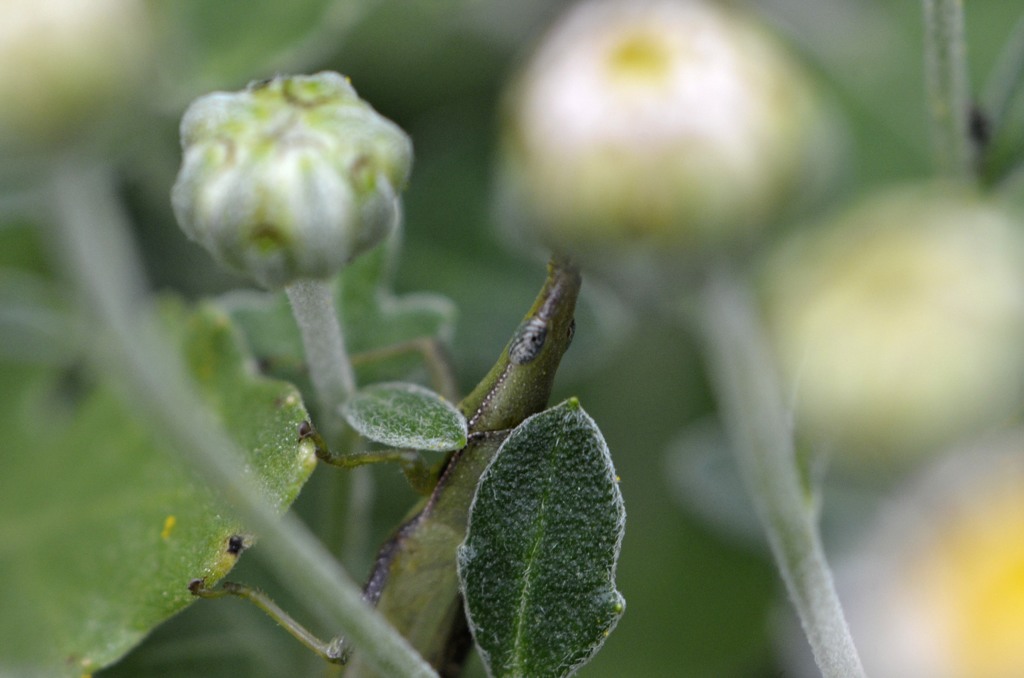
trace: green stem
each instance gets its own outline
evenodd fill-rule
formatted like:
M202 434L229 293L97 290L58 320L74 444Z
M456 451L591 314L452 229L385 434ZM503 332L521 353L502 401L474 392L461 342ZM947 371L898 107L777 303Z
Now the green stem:
M364 569L368 565L366 556L372 552L371 528L373 517L372 507L376 490L376 484L370 468L351 468L347 473L349 480L347 487L349 494L346 510L343 536L339 552L342 556L342 561L347 567Z
M1024 14L1017 21L986 84L982 100L993 130L996 134L1001 129L1014 98L1024 84Z
M769 350L747 290L726 271L713 272L701 291L699 315L713 385L717 394L720 411L740 471L766 531L771 550L811 646L818 667L826 678L849 678L865 675L846 623L818 533L815 510L801 480L787 414Z
M970 94L964 29L963 0L923 0L925 43L925 76L934 142L940 171L953 178L968 179L974 174L974 151L969 135Z
M301 333L306 361L318 400L323 420L321 427L332 445L338 445L345 425L339 409L356 389L354 373L345 345L342 327L334 302L332 283L324 280L300 280L286 287L286 292L292 307L294 316Z
M53 175L58 240L70 272L93 312L97 325L106 330L104 367L121 382L136 411L166 438L179 457L212 487L243 523L261 537L260 551L282 581L290 585L294 594L329 627L345 632L364 657L386 676L432 676L437 675L363 598L360 589L302 523L290 515L280 516L261 499L260 491L245 473L234 443L209 416L196 397L178 356L163 340L128 238L128 225L115 200L113 182L108 170L68 157L58 164Z
M190 583L190 591L197 597L208 599L216 599L228 596L233 596L247 600L259 608L298 641L327 662L343 664L347 657L342 644L334 642L323 642L279 606L264 592L242 584L228 581L222 582L218 588L208 589L203 586L202 580L198 579Z
M452 402L457 402L460 398L453 368L441 342L436 337L420 337L388 346L364 351L351 355L352 365L364 365L394 357L412 353L416 353L420 355L429 374L433 389Z
M319 280L301 280L285 288L302 336L306 360L319 402L325 435L332 448L343 450L341 457L360 454L358 437L346 434L345 423L340 411L341 406L355 390L356 384L352 363L345 347L342 325L334 304L333 283ZM350 471L347 485L348 496L343 543L335 544L344 556L346 566L359 564L369 542L368 527L374 491L374 480L367 469L354 468ZM331 492L341 491L337 482Z

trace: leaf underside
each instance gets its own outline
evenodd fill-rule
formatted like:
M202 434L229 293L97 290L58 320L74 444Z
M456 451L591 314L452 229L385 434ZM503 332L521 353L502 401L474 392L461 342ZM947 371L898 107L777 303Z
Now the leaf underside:
M573 673L598 650L622 614L625 602L614 586L614 573L624 528L625 511L607 446L593 421L573 398L526 420L510 434L482 478L472 507L467 538L459 550L459 571L472 632L492 676L563 676Z
M190 580L204 577L209 585L224 576L254 537L224 511L205 487L180 466L107 382L84 373L18 366L0 363L4 383L16 385L0 402L0 428L7 436L0 462L0 580L2 587L0 675L81 676L118 660L155 626L192 602L187 586ZM189 314L178 304L167 304L162 312L166 331L181 350L201 395L241 449L248 463L238 471L257 477L269 502L282 512L293 501L316 464L311 442L299 442L298 426L308 415L294 386L257 375L226 315L206 307Z
M434 392L416 384L399 382L372 385L360 390L343 406L342 411L346 419L355 430L368 439L394 448L435 451L450 451L464 447L467 439L467 421L456 407Z

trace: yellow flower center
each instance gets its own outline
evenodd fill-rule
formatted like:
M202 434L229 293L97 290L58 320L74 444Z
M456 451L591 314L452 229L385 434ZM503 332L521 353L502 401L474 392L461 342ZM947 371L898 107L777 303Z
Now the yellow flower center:
M670 48L657 36L645 31L637 31L622 37L610 51L607 62L610 77L630 81L660 81L666 79L671 72L673 59Z
M918 591L934 604L948 635L945 640L954 674L981 678L1024 675L1024 515L1024 488L1018 478L992 490L987 490L981 506L971 507L955 517L935 548L926 553L919 565Z

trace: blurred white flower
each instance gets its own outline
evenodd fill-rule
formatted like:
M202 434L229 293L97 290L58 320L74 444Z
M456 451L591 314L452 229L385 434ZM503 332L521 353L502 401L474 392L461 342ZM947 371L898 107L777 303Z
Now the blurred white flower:
M551 246L575 252L617 252L624 244L676 251L738 240L768 225L826 174L823 160L834 152L830 126L809 80L777 43L751 22L721 6L696 0L595 0L574 6L540 45L509 94L504 172L512 194L506 201L520 225Z
M837 565L837 585L868 675L880 678L1011 678L1024 675L1024 476L1024 431L1015 430L1009 437L942 462L913 487L897 492L895 502L879 511L877 527L854 557Z
M1020 407L1024 390L1024 245L1020 221L1003 207L950 187L931 190L906 190L862 204L825 228L801 233L772 260L765 278L767 318L793 398L798 427L820 443L833 444L843 459L887 460L929 449L1001 422Z
M73 136L96 115L110 111L138 86L151 65L153 38L145 3L140 0L4 0L0 5L0 123L0 139L5 143L33 144L65 141Z

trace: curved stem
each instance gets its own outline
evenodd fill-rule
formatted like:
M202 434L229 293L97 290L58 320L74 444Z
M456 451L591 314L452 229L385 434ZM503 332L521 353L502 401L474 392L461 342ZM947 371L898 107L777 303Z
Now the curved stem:
M136 412L163 435L180 458L211 486L246 526L261 536L261 552L278 576L327 626L344 631L362 654L382 675L409 676L436 676L433 671L383 617L363 601L361 591L318 540L292 515L279 516L263 501L259 490L241 470L244 466L234 444L221 427L211 420L195 395L177 354L169 348L160 333L128 237L128 225L116 202L111 178L106 169L67 157L55 169L53 177L59 243L67 265L100 327L106 328L104 367L121 383Z
M345 514L344 531L339 550L344 564L351 568L368 568L368 558L373 553L372 532L371 528L373 519L372 507L376 493L376 483L370 468L357 468L349 469L347 489L349 494Z
M995 132L1001 129L1014 98L1024 84L1024 13L1018 19L1007 40L989 79L986 83L982 100L989 115L992 127Z
M725 270L714 271L701 291L698 313L711 375L720 410L741 475L752 498L768 538L772 552L810 644L819 669L826 678L851 678L865 675L838 599L819 535L814 507L801 479L786 410L769 351L747 290Z
M332 445L337 445L345 425L339 409L355 390L356 385L352 366L345 346L342 328L334 302L333 283L325 280L300 280L286 287L286 292L302 337L304 352L318 400L323 420L321 427Z
M419 337L383 347L364 351L351 355L352 365L363 365L410 353L420 354L429 374L431 383L434 389L451 402L457 402L460 398L453 367L441 341L435 337Z
M974 174L974 150L969 135L970 96L964 28L963 0L923 0L925 41L925 76L934 142L940 171L952 178L969 179Z

